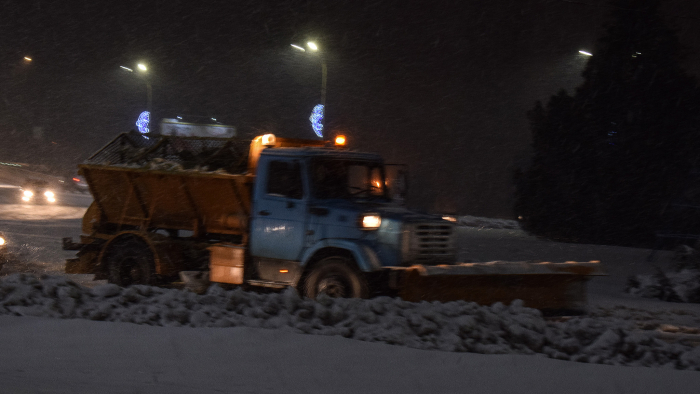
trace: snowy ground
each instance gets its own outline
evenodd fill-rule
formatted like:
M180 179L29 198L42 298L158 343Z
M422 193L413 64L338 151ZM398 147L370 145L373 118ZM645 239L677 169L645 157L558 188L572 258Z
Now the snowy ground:
M463 226L476 227L487 229L519 229L520 227L519 223L515 220L502 219L486 218L467 215L456 217L456 223Z
M619 367L568 362L533 356L511 355L490 355L418 350L400 346L364 342L338 337L303 335L284 331L242 327L230 328L198 328L154 327L134 324L0 316L0 375L4 392L25 393L295 393L305 394L322 393L493 393L630 394L655 393L696 393L700 380L700 373L659 368Z
M15 205L11 194L0 188L0 230L15 244L29 252L29 261L4 267L0 274L1 314L20 314L26 317L0 316L0 375L8 392L427 392L461 392L471 389L480 392L592 392L629 393L662 391L695 392L700 385L700 373L668 369L700 366L696 328L700 327L700 304L676 304L634 297L623 292L628 275L654 273L654 265L668 265L671 253L660 252L655 263L646 262L649 250L602 246L563 244L534 238L500 221L469 219L478 225L458 227L461 261L521 260L578 261L601 260L610 276L593 279L589 285L590 315L565 321L547 321L527 310L405 303L385 299L314 307L287 294L268 295L218 292L201 297L173 290L118 290L84 276L62 274L63 261L72 254L60 250L60 237L79 235L80 217L90 198L69 194L61 200L68 206L26 208ZM21 272L57 275L61 277L34 283L30 277L16 276ZM542 355L489 355L459 352L464 350L485 353L503 352L534 353ZM51 319L46 316L92 318L109 322ZM669 367L606 366L592 362ZM72 288L66 278L94 289ZM547 356L588 362L558 361ZM123 322L163 325L160 328ZM248 325L216 329L208 326Z

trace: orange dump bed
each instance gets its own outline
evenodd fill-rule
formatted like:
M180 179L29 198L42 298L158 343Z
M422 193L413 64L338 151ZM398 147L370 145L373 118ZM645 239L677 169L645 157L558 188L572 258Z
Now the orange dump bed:
M251 204L250 200L253 177L248 175L237 175L195 171L162 171L147 169L84 164L79 167L90 187L94 200L102 215L102 220L110 223L168 229L182 229L205 233L238 234L246 234Z

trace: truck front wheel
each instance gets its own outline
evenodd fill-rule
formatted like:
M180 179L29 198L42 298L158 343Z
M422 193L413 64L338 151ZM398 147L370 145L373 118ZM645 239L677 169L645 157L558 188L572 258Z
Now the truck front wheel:
M140 284L149 285L153 284L155 278L154 269L154 259L152 251L144 241L136 237L125 237L122 239L118 239L108 245L103 258L108 271L108 282L124 287L134 284Z
M369 293L367 282L360 271L350 265L346 259L342 257L333 256L325 258L318 263L305 280L304 287L304 296L311 298L315 298L321 294L325 294L333 298L367 298Z

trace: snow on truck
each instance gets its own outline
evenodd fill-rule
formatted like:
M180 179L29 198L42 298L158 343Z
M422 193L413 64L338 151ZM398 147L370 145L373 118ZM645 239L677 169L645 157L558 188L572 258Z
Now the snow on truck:
M66 273L92 274L117 285L156 284L191 277L192 272L208 273L209 282L278 288L294 287L304 296L315 297L322 293L334 297L367 297L377 294L396 295L410 301L441 301L464 300L487 304L522 299L527 306L549 310L581 310L586 304L585 281L600 272L598 262L533 263L525 262L456 263L455 225L437 216L416 213L399 205L394 197L400 178L387 178L387 167L378 154L353 151L321 141L278 138L270 134L257 137L251 142L233 138L210 138L154 135L146 138L140 134L121 134L78 167L95 200L84 215L80 243L65 237L63 249L78 250L77 258L67 260Z

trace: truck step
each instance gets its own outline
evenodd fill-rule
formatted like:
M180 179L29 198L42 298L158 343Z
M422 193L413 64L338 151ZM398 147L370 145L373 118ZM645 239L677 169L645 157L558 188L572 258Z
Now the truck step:
M285 288L289 286L289 284L285 283L269 281L259 280L247 280L246 283L253 286L256 286L272 288L281 289Z

